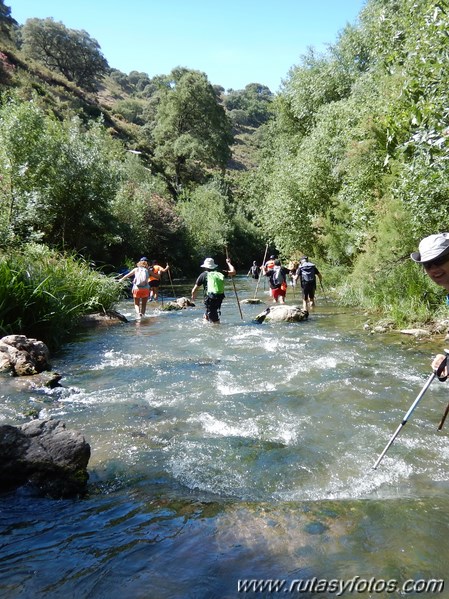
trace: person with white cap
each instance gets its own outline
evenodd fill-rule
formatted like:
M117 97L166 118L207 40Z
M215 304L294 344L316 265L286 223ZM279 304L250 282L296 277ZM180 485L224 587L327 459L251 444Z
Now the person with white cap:
M446 301L449 303L449 232L430 235L424 238L419 244L418 251L411 253L410 256L413 261L422 265L424 270L433 282L445 289L448 293ZM432 363L433 370L436 371L441 363L447 357L442 354L438 354L434 359ZM449 374L446 367L440 375L443 378Z
M204 318L213 323L220 323L221 305L225 296L224 293L224 276L227 275L232 277L237 273L229 258L226 259L228 270L223 272L224 273L215 271L218 267L213 258L207 257L200 267L206 269L198 277L191 292L191 300L195 300L197 289L203 286L204 292L204 302L206 309Z

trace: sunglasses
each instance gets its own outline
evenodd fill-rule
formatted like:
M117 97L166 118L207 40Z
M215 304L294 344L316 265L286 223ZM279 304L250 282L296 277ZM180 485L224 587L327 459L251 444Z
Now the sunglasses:
M443 256L430 261L424 262L423 261L422 265L426 270L431 268L433 266L437 267L442 265L449 261L449 254L447 254Z

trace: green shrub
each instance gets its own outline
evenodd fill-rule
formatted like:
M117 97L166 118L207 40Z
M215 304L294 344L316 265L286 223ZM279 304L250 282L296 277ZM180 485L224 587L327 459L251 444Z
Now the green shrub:
M74 330L81 315L97 311L110 309L122 294L122 287L112 278L90 268L89 263L84 260L68 255L61 255L42 245L30 244L20 249L0 254L0 335L21 334L40 339L53 348L58 347Z

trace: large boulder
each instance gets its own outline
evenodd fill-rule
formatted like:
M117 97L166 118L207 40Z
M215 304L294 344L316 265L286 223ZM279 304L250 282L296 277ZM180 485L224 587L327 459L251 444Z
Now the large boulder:
M30 339L23 335L9 335L0 339L0 372L10 372L14 375L18 376L27 375L33 375L51 369L50 362L50 354L46 345L41 341L34 339Z
M309 312L296 305L279 304L271 306L255 317L255 321L262 324L264 321L283 322L300 322L308 319Z
M42 494L57 498L63 498L83 495L86 491L88 478L87 466L90 456L90 446L79 432L67 430L64 423L58 420L34 420L20 426L0 425L0 488L2 492L10 491L24 485L30 485Z

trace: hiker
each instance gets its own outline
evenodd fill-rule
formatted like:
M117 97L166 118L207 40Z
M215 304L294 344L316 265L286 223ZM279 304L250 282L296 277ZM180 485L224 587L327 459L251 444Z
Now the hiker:
M308 261L308 256L303 256L300 261L299 265L294 276L293 277L295 285L299 279L302 291L303 305L303 310L308 311L316 306L315 296L316 286L316 278L317 276L322 284L322 276L315 264Z
M273 255L271 255L269 259L265 264L265 269L270 269L274 267L275 260L275 256Z
M195 300L197 289L202 286L204 290L204 302L206 309L204 317L207 321L218 324L220 321L221 309L221 305L224 298L224 279L225 275L232 277L237 273L229 258L225 258L229 269L227 271L219 272L215 271L218 267L213 258L206 258L200 268L206 269L199 275L191 292L191 300Z
M444 233L434 234L420 240L418 251L411 253L410 257L413 261L422 265L425 272L433 282L442 287L447 291L446 302L449 306L449 232ZM438 354L432 362L432 368L435 372L446 356L442 354ZM446 366L440 375L441 379L448 375L448 369Z
M170 265L167 263L165 268L164 268L158 264L157 260L153 260L152 265L150 269L150 276L149 280L150 290L149 301L158 301L158 296L159 288L160 284L161 274L168 271Z
M285 297L287 289L287 277L289 272L287 268L283 267L280 260L276 259L272 268L263 267L263 274L269 278L270 293L274 303L280 302L278 303L285 304Z
M247 276L251 276L254 279L258 279L261 271L260 267L258 266L256 261L253 261L253 263L249 270L247 274Z
M132 294L134 301L134 306L137 318L139 321L145 315L147 303L150 291L149 282L149 269L148 258L143 257L136 263L136 267L119 279L119 282L131 277L134 276L132 290Z
M262 268L265 268L265 272L268 270L273 268L274 266L275 260L275 256L273 255L271 255L269 259L269 260L266 261L264 265L262 265ZM269 291L271 298L272 296L272 289L270 286Z

